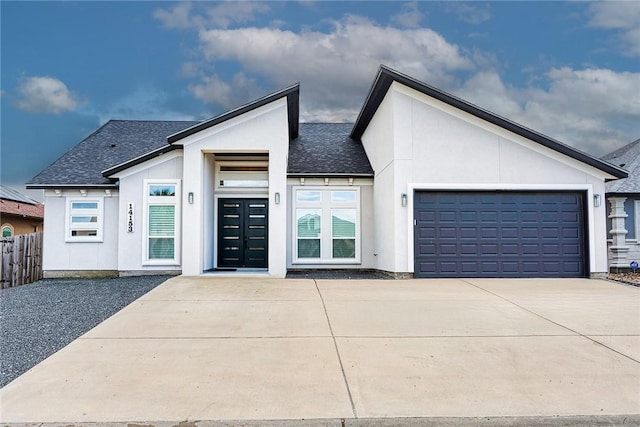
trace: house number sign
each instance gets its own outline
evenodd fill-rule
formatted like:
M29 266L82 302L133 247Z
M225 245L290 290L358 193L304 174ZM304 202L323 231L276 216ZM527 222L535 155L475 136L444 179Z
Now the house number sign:
M134 204L132 203L128 203L127 210L127 232L129 233L133 233L134 231Z

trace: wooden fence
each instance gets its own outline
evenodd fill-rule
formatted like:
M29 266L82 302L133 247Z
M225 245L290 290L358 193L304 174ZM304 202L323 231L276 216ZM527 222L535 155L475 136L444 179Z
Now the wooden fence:
M33 282L42 278L42 248L43 236L41 232L22 235L18 235L13 237L1 239L2 249L2 261L0 268L1 288L7 288Z

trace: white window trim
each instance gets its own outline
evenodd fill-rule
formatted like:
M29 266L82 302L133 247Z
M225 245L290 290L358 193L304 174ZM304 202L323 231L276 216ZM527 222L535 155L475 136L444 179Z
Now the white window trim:
M181 258L181 180L177 179L147 179L143 181L143 212L142 225L143 229L142 238L142 252L143 266L179 266ZM149 205L171 205L175 206L174 259L149 259L148 246L149 234L148 227ZM175 196L149 196L149 186L161 184L175 186Z
M103 242L103 228L104 206L104 197L67 197L66 201L65 220L65 242L95 243ZM97 231L96 236L71 236L71 232L73 229L71 218L73 214L78 215L97 215L96 227ZM72 210L72 203L92 203L97 201L97 209L77 210Z
M251 166L268 167L270 162L261 160L247 161L242 161L224 160L215 162L215 192L268 192L269 185L268 178L268 168L267 171L267 176L266 185L255 186L245 185L238 185L222 186L219 184L223 174L221 171L221 167L244 167ZM246 172L247 177L246 181L249 182L255 180L252 173ZM239 170L238 174L243 174Z
M330 264L337 265L354 265L361 264L361 196L359 187L351 186L293 186L292 189L291 217L292 231L292 249L291 253L292 257L292 264L299 265L305 264L308 265ZM331 258L332 243L333 239L332 233L331 214L332 209L356 209L355 252L355 258ZM308 209L318 209L322 210L321 223L320 248L321 255L320 258L298 258L298 244L296 210L299 208ZM319 191L323 193L321 202L298 202L296 195L297 190L314 191ZM331 202L331 191L356 191L356 202ZM323 257L323 254L328 254Z

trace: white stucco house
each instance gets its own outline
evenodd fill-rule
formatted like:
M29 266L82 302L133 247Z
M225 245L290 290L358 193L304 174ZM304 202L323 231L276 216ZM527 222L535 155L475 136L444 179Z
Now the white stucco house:
M109 121L39 174L27 186L44 190L46 207L43 266L47 277L77 274L140 274L170 272L192 275L249 272L279 277L295 269L374 269L399 277L588 277L607 273L605 182L628 176L622 168L591 156L384 66L380 67L355 124L299 123L299 85L294 85L206 121L196 122Z
M606 196L608 203L607 227L609 231L608 240L610 271L630 270L632 261L640 264L640 138L603 157L607 161L612 163L628 171L628 177L606 183Z

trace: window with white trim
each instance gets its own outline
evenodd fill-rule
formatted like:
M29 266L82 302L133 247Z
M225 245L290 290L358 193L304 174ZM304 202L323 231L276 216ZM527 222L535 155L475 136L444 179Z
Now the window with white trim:
M347 264L360 262L360 195L359 188L349 187L345 188L337 187L328 188L316 187L293 187L293 215L295 219L293 232L294 240L293 262L298 264L329 263Z
M67 209L65 233L65 240L68 242L102 242L103 238L103 198L69 198L67 201Z
M179 201L179 182L175 180L147 180L145 184L145 230L144 255L147 264L174 264L178 262Z

